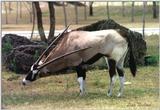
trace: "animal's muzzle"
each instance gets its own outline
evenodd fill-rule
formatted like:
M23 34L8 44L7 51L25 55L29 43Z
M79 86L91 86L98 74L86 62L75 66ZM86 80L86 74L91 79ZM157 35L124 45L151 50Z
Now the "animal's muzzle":
M26 83L22 81L22 85L25 86L26 84Z
M30 81L25 79L25 77L22 82L22 83L24 86L30 83Z

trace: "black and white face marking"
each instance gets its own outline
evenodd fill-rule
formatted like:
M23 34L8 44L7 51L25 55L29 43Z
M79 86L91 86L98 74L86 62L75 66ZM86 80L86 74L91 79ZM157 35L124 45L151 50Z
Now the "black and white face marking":
M25 85L29 84L31 82L36 80L38 76L38 72L40 71L37 70L37 66L36 65L32 65L31 69L25 78L23 79L22 84Z

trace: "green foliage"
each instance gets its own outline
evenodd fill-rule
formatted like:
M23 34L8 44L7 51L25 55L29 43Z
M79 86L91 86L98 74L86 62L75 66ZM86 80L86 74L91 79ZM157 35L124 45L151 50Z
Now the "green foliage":
M158 43L159 39L159 36L157 35L153 35L149 36L146 36L146 40L145 38L147 45L147 56L145 57L145 61L146 65L158 65L159 59L159 41Z
M13 71L16 72L17 72L16 61L16 59L14 57L11 63L12 67L13 67Z
M2 48L2 52L5 53L9 53L13 48L9 39L8 39L6 43L5 42Z
M155 56L151 56L147 57L145 61L146 65L158 65L159 59L159 55L153 55Z
M36 50L34 55L33 58L35 60L37 60L39 56L39 52Z

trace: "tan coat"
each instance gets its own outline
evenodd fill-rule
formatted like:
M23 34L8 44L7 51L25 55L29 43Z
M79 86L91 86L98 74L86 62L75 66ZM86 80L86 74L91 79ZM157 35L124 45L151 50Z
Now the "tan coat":
M99 31L90 32L84 31L73 31L66 33L63 37L58 43L57 45L42 62L44 63L59 56L66 54L68 52L74 51L75 50L84 48L88 47L92 47L91 48L86 50L75 53L59 60L48 65L42 69L41 70L40 72L42 73L51 72L55 72L65 68L68 67L76 66L82 63L87 61L97 54L100 53L107 57L111 59L114 59L118 61L122 56L126 50L128 45L126 39L119 34L116 30L103 30Z

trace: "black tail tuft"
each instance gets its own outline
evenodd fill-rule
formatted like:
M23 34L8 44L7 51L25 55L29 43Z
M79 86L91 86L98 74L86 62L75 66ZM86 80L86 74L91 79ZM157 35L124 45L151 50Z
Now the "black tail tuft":
M136 73L137 69L135 60L133 55L132 46L132 42L128 34L128 33L132 34L130 30L120 30L122 29L116 31L127 40L130 53L129 60L129 65L131 72L134 78L136 75Z
M137 69L135 60L131 49L130 52L129 65L130 69L133 76L134 78L136 75Z

